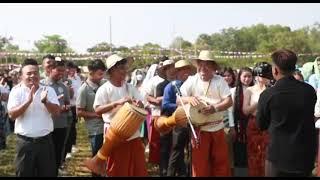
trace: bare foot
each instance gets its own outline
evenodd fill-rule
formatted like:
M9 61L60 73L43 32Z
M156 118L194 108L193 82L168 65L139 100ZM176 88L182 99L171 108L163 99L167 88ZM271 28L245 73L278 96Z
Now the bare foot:
M96 174L103 176L107 175L106 174L105 171L106 173L105 165L106 161L101 159L96 156L94 156L94 157L90 159L87 159L84 161L84 165L91 171Z

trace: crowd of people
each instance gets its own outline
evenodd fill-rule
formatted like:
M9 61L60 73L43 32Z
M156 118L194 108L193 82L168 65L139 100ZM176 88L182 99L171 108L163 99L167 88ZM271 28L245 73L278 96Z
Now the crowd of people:
M92 176L148 176L146 162L159 166L158 175L162 177L167 176L287 176L310 176L315 166L318 149L317 144L316 117L320 117L320 98L316 99L320 94L320 90L317 86L317 70L313 76L310 72L306 78L303 68L299 70L296 65L298 58L294 52L282 48L271 55L272 63L264 62L257 63L253 68L243 67L236 69L229 67L222 68L212 57L209 51L203 50L196 59L175 61L165 56L161 57L158 62L129 72L130 65L134 61L132 57L122 57L116 54L109 56L105 62L99 59L91 61L87 65L89 72L84 77L74 63L49 55L44 57L41 66L33 59L26 59L22 64L21 70L14 81L3 74L0 81L1 101L0 147L5 148L6 135L14 130L17 137L17 152L14 163L17 176L59 176L67 158L72 158L72 152L76 151L77 122L79 118L83 118L88 132L88 140L91 145L92 159L87 159L83 164L92 171ZM133 134L106 155L103 147L110 142L105 137L113 130L112 123L117 112L127 103L146 111L145 120ZM194 117L184 126L176 126L164 133L156 125L161 117L172 117L180 106L186 111L186 104L191 109L202 106L197 111L199 117L211 117L204 122L203 118ZM319 69L317 58L312 69Z

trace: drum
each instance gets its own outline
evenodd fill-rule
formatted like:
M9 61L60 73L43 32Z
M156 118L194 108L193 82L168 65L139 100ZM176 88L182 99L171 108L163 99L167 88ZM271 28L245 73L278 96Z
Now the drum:
M141 108L135 106L128 103L125 103L118 111L112 119L109 127L105 136L105 141L100 149L98 153L99 156L103 158L108 156L113 148L124 142L134 134L141 126L141 125L145 119L147 114L147 111Z
M204 115L204 114L200 112L202 108L206 107L208 105L205 101L201 100L199 104L197 106L193 106L190 104L186 104L187 114L188 112L191 119L191 123L196 126L200 126L205 124L206 123L211 122L218 121L222 120L224 115L223 112L217 112L213 114L208 115Z
M164 134L168 133L176 126L186 126L187 124L187 118L185 113L182 107L178 107L175 111L171 116L167 117L162 116L155 120L154 124L156 129L162 134Z

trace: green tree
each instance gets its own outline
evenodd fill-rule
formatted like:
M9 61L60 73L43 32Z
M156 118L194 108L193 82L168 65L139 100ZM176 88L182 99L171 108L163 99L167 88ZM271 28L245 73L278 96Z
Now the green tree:
M170 48L181 49L179 48L184 49L188 49L192 48L192 43L183 39L180 35L179 37L176 37L172 42L170 46Z
M19 46L17 45L12 44L12 42L10 42L14 39L11 37L7 38L7 37L0 36L0 51L19 51Z
M128 47L124 46L118 46L120 47L116 47L115 50L118 51L125 52L129 52L130 50Z
M87 49L88 52L99 52L110 51L110 47L111 47L109 43L105 42L100 42L102 43L99 43L90 48ZM113 48L115 47L112 47L112 50L114 50Z
M38 51L38 52L43 53L64 53L73 52L73 51L68 45L67 41L64 39L59 35L45 35L43 39L36 41L34 44Z
M308 43L310 47L312 52L316 52L319 53L320 51L320 23L317 22L315 23L310 27L306 27L305 30L306 32L307 30L308 36Z
M210 35L206 34L200 34L196 40L195 43L195 45L194 45L196 49L205 50L212 50L213 46L214 48Z

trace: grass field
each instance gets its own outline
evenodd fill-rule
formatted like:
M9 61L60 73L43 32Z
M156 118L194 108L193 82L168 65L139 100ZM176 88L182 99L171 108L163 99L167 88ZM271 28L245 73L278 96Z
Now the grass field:
M91 176L90 171L82 165L83 160L91 156L91 152L89 142L87 136L87 132L83 121L80 121L77 125L77 147L79 151L73 154L72 158L66 161L65 168L66 174L62 175L65 176L82 177ZM15 134L9 134L7 141L7 148L3 150L0 150L0 177L9 176L15 176L15 170L13 164L14 157L16 153L15 146L16 143ZM149 176L158 176L158 167L154 165L148 163L147 166ZM314 177L316 173L316 167L313 172ZM148 155L146 152L146 163Z
M66 161L65 168L63 169L67 172L63 176L91 176L91 172L87 168L82 165L83 160L91 156L91 151L89 141L87 135L87 131L84 124L84 121L80 121L77 125L77 148L80 150L77 152L72 154L72 158ZM15 176L15 169L13 165L14 158L16 154L15 146L16 142L16 134L10 134L7 139L7 148L3 150L0 150L0 177L7 176ZM148 171L150 176L153 176L157 174L158 169L155 165L147 164Z

